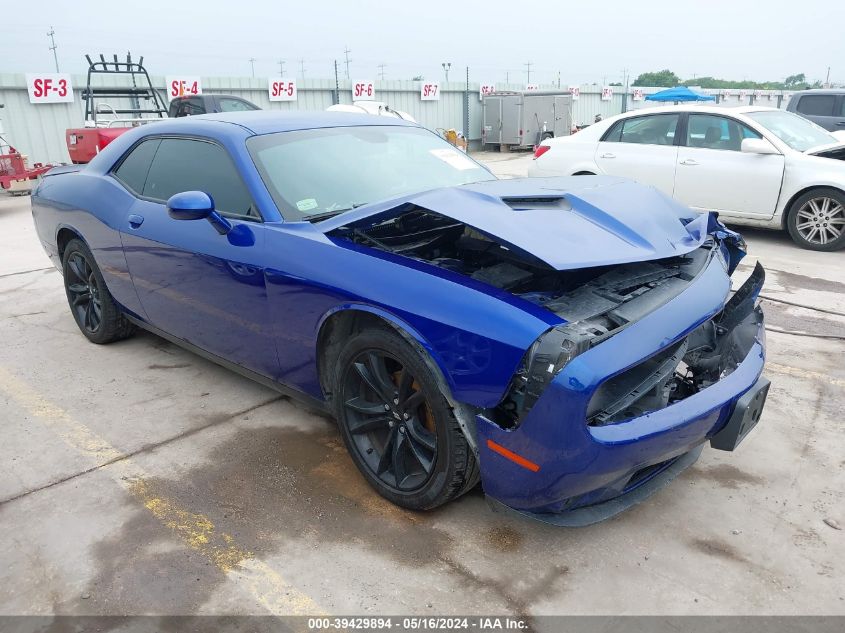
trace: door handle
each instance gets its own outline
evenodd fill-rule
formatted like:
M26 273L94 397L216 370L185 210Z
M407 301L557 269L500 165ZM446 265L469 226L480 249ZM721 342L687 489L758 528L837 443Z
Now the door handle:
M841 121L836 124L838 126L845 126L845 121Z
M131 228L136 229L141 226L144 221L144 217L140 215L134 214L130 214L128 217L128 222Z
M615 158L615 154L611 153L605 153L600 155L600 158L604 158L609 159Z
M680 161L680 164L683 165L694 166L699 164L698 162L692 159L687 159Z

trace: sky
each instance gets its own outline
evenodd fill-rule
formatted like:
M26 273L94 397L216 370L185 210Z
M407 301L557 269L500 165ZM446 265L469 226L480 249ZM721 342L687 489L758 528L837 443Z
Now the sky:
M384 79L409 79L420 74L430 81L444 81L443 62L452 64L448 79L462 81L469 66L471 82L527 83L527 63L531 63L530 83L556 83L559 72L563 84L623 82L623 77L668 68L684 79L707 75L726 79L779 80L799 72L824 82L829 65L831 82L845 83L845 40L839 29L845 21L845 2L838 0L695 1L691 0L557 0L466 0L386 1L364 0L243 0L222 2L191 0L113 2L82 0L40 0L29 8L4 12L0 24L0 72L52 72L55 66L47 32L53 27L61 72L83 73L87 67L84 53L144 56L147 69L153 75L250 76L263 77L280 76L279 59L284 61L285 76L315 78L333 78L335 59L339 62L341 80L346 74L344 49L350 49L350 80L379 80L382 68Z

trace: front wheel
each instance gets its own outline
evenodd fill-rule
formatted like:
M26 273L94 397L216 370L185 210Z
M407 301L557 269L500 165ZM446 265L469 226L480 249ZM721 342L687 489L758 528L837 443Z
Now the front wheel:
M819 251L834 251L845 247L845 194L837 189L829 188L819 188L810 191L797 198L790 208L787 220L787 227L791 237L802 248Z
M63 272L65 289L70 309L81 332L92 342L99 344L105 344L126 338L134 332L135 328L120 311L111 296L92 254L85 243L78 239L73 239L67 244L63 256Z
M391 502L412 510L431 509L458 497L478 482L478 470L476 460L448 402L441 392L437 379L421 355L423 350L416 349L395 332L384 329L370 329L353 336L340 353L337 364L333 402L342 437L355 464L373 488Z

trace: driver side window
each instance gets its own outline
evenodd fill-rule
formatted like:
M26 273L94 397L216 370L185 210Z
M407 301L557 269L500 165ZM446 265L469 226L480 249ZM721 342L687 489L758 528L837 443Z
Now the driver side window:
M249 194L225 149L213 143L199 140L178 138L163 138L160 143L147 176L142 196L163 202L176 193L195 190L205 192L211 196L218 211L225 214L246 218L260 219Z
M717 115L699 114L689 114L686 145L690 147L735 151L741 151L741 143L744 138L761 138L761 135L734 119Z

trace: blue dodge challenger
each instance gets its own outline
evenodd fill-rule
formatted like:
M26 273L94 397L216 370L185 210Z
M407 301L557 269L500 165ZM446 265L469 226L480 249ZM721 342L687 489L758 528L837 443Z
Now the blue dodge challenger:
M200 116L145 125L120 136L87 165L53 168L32 192L32 209L40 241L62 275L71 312L83 335L98 345L125 339L140 327L333 415L356 467L379 494L406 509L433 509L481 483L488 497L522 513L561 525L583 525L611 516L654 491L696 460L704 444L732 451L758 421L770 385L762 375L765 343L762 312L756 302L765 277L760 265L734 294L729 277L745 253L743 240L710 214L698 215L652 189L610 177L498 180L479 164L432 133L404 120L355 114L246 112Z

